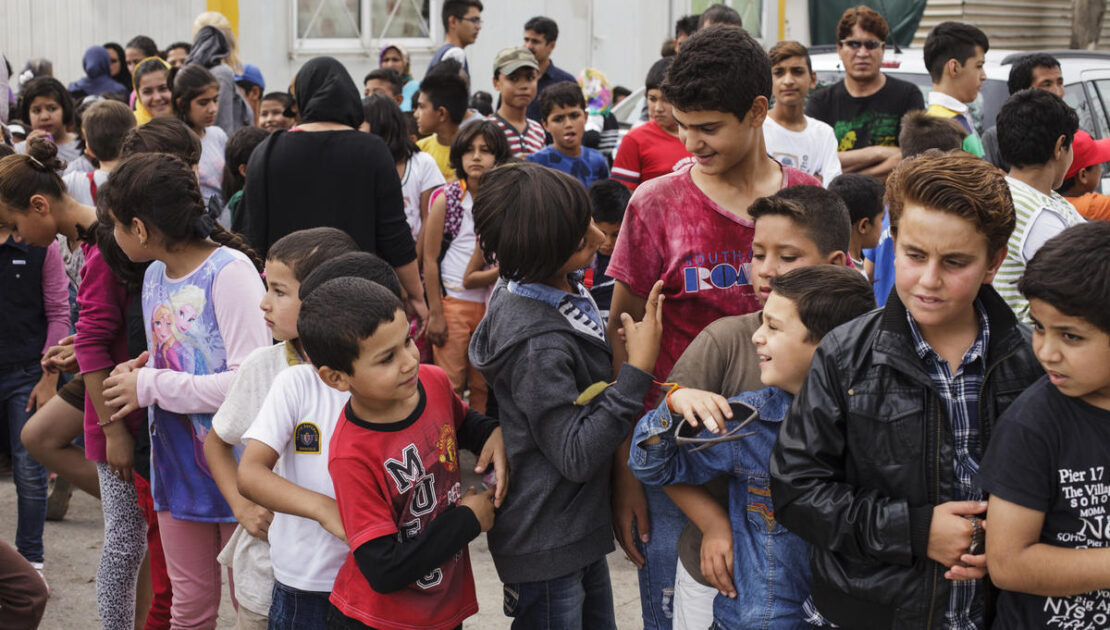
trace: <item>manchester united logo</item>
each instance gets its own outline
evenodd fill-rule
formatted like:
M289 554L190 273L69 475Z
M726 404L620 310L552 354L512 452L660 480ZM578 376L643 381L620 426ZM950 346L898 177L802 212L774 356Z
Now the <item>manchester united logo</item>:
M441 428L438 440L436 442L436 447L438 451L438 459L446 467L448 471L455 472L458 468L458 456L454 428L448 424L444 424Z

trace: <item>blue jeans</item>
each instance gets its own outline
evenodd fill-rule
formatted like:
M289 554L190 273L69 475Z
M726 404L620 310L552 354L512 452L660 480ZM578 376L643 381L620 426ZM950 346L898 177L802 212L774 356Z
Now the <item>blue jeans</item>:
M272 601L269 613L268 630L325 630L328 626L328 617L330 592L303 591L283 584L275 580L272 596Z
M604 557L569 575L545 581L518 583L505 583L504 588L504 613L513 619L512 630L616 630L613 598L607 561Z
M36 360L24 366L0 370L0 426L7 422L12 458L13 477L17 493L17 524L15 547L28 562L43 562L43 532L46 514L48 473L45 467L32 458L22 445L20 434L24 426L32 414L25 411L30 393L42 374Z
M672 630L673 604L676 564L678 560L677 547L679 537L687 522L687 518L660 487L645 484L643 488L647 499L650 522L650 541L645 544L641 542L637 531L635 540L637 547L645 559L645 564L638 572L644 630Z
M364 624L357 620L347 617L335 606L331 604L328 614L328 630L375 630ZM462 630L461 624L453 630Z

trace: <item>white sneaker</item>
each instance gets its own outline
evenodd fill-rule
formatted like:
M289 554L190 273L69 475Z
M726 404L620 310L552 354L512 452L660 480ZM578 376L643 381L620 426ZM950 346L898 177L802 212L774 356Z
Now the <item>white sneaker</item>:
M30 562L31 566L36 570L43 582L47 589L47 594L50 595L50 587L44 576L44 563L40 562Z

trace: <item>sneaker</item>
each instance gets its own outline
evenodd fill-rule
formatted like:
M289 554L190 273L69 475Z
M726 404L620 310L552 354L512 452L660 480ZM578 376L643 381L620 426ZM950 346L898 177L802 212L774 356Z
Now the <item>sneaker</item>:
M48 482L48 496L47 503L46 520L51 521L59 521L63 520L68 510L69 505L73 490L70 482L60 477L55 473L51 473Z
M48 596L50 593L50 587L44 576L44 566L43 562L30 562L31 566L35 569L46 587Z

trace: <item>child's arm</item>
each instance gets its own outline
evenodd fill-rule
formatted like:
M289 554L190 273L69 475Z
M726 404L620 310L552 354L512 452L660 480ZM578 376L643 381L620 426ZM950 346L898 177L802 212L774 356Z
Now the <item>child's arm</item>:
M703 577L715 588L727 597L735 598L737 594L733 580L734 554L732 528L729 515L703 485L691 485L679 483L663 487L664 492L697 527L702 533L702 541L700 550L701 570Z
M1065 597L1110 588L1110 548L1075 549L1058 547L1040 542L1046 513L1021 506L994 495L989 500L989 527L986 538L986 552L992 580L996 586L1005 590L1049 597Z
M248 499L268 509L317 521L327 531L342 540L347 541L335 499L299 486L274 473L273 468L279 457L279 453L264 443L250 438L238 466L237 486L238 492Z
M499 275L499 269L496 264L492 265L490 269L485 269L486 263L481 246L477 244L465 270L462 283L464 288L471 289L484 288L494 283L497 279Z
M67 287L68 280L57 242L46 247L46 253L41 272L41 284L43 304L47 322L46 340L41 353L45 356L52 347L58 344L61 339L67 335L70 325L68 295ZM39 408L55 395L59 376L57 372L45 370L29 395L25 411L30 412Z
M681 414L671 414L668 409L668 403L665 399L659 406L643 416L634 429L628 464L638 480L646 484L660 486L676 483L700 484L722 475L733 473L733 443L722 443L697 451L678 447L675 440L677 428L681 420ZM713 433L704 429L698 437L712 437ZM694 390L695 394L710 394ZM705 400L713 400L706 396L700 396ZM691 391L681 390L676 393ZM713 415L707 410L706 415Z
M423 231L424 249L424 271L425 293L428 306L428 320L425 332L427 338L433 345L442 346L447 341L447 328L443 312L439 259L442 245L446 210L446 192L436 196L431 205Z
M494 496L494 507L500 507L508 490L508 462L501 430L496 419L491 418L468 408L464 419L457 431L459 446L479 455L474 473L483 474L492 462L496 479L496 490ZM455 396L456 404L461 406L462 402Z
M221 493L232 509L236 519L250 535L263 540L268 540L268 528L273 518L273 512L251 501L239 493L237 482L238 465L234 458L233 446L224 441L214 429L207 433L204 445L205 457L213 477Z

